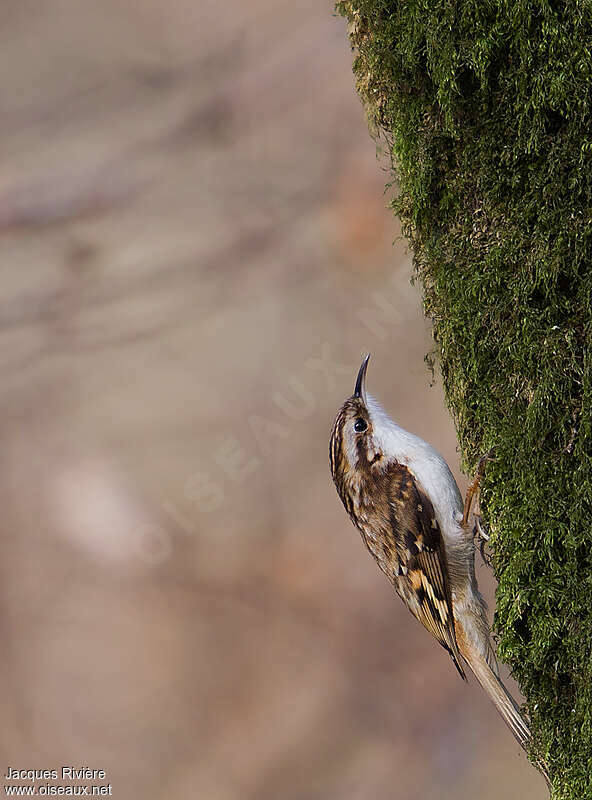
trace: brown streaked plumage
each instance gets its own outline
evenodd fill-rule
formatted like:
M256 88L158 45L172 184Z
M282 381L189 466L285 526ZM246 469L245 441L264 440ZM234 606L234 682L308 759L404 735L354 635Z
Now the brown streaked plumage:
M427 442L397 426L365 391L365 378L369 355L359 370L354 393L342 406L337 415L330 438L329 457L332 476L343 505L360 533L367 548L411 612L449 653L461 677L465 678L464 663L468 665L521 746L526 749L531 734L516 704L498 676L495 658L490 642L485 604L478 590L474 567L474 543L468 524L471 502L483 470L481 463L476 480L471 485L464 505L454 478L443 458ZM546 766L540 763L536 765L547 780Z
M345 421L353 416L364 419L370 425L362 400L354 396L345 403L336 419L330 445L330 464L337 491L351 519L360 532L364 543L409 609L450 654L461 676L465 678L457 647L452 609L452 603L444 543L432 504L408 467L393 460L384 465L379 463L382 457L375 453L369 459L366 452L367 438L359 437L357 444L359 458L358 469L352 471L347 465L342 440Z

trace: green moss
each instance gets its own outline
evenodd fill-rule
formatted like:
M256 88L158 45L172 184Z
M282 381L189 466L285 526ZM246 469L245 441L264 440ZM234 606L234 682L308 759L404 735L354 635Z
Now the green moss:
M350 40L356 52L354 69L372 131L387 138L399 191L393 203L413 248L417 275L423 285L425 308L432 321L448 401L454 415L467 469L493 445L498 459L490 465L483 492L485 513L492 530L498 588L496 616L501 658L509 664L525 695L534 733L533 749L549 760L555 798L592 799L592 395L592 3L579 0L540 3L511 0L345 0L336 5L350 23Z

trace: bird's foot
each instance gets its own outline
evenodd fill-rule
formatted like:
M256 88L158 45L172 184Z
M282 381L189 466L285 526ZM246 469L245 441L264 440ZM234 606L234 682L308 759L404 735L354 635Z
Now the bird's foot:
M486 530L482 518L478 513L474 517L473 536L479 546L479 551L483 561L488 567L492 568L492 561L490 556L485 551L485 545L490 541L490 536Z
M481 481L485 473L485 468L488 461L494 460L493 455L493 447L479 459L475 475L468 487L465 498L462 521L463 526L467 527L470 516L474 500L478 497Z

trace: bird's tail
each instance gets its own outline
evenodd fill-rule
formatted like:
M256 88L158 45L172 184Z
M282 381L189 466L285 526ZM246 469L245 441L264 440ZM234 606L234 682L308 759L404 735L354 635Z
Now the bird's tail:
M479 683L491 700L516 739L525 751L531 736L530 731L519 710L517 705L499 678L485 658L480 653L470 652L464 652L463 655Z
M516 703L492 667L481 653L476 652L471 648L463 648L463 656L469 665L477 680L492 702L508 727L522 748L526 751L531 737L530 730L523 717ZM550 787L550 781L545 763L538 760L535 764Z

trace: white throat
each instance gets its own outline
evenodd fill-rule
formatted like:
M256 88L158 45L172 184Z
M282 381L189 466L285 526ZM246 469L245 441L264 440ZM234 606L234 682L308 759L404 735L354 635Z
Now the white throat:
M462 498L455 479L445 460L435 448L419 437L403 429L392 420L373 397L367 395L366 404L369 411L376 445L387 458L394 458L400 463L408 466L429 496L442 523L446 524L451 511L462 512Z

